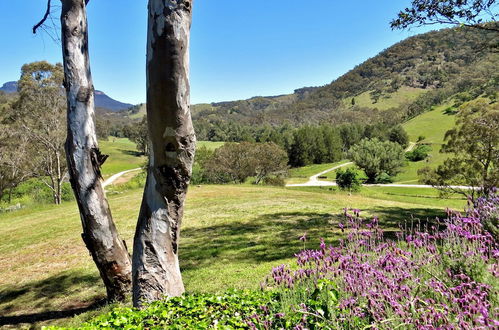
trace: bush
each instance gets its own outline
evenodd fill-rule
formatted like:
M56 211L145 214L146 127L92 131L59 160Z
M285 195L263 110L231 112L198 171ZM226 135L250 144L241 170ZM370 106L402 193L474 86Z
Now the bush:
M419 161L426 159L431 151L432 150L430 146L425 144L418 144L413 150L405 153L406 158L409 160L414 162Z
M348 168L345 170L339 169L336 174L336 182L338 186L341 190L358 191L362 183L359 172L353 168Z
M264 185L275 186L285 186L285 182L283 178L281 177L265 177L263 181Z
M251 315L255 315L262 311L261 306L267 306L274 298L273 292L230 290L222 294L185 294L180 297L176 297L152 303L142 310L126 307L119 307L82 325L80 329L112 328L131 329L138 328L153 329L206 329L210 328L225 329L237 329L248 328L248 321Z
M53 203L54 199L52 190L39 179L33 178L25 181L12 190L12 200L22 200L25 202L32 202L41 204L46 203ZM66 182L61 185L61 201L70 201L74 200L74 195L70 183ZM6 193L3 198L3 200L8 200L8 194Z
M305 250L296 255L296 266L281 265L274 268L266 281L266 287L278 292L280 298L271 311L254 316L254 320L262 320L257 328L289 328L288 324L300 329L359 329L363 328L386 329L396 328L413 329L477 329L496 328L499 324L499 295L497 279L499 268L497 249L499 241L481 227L480 212L469 210L465 216L450 211L448 218L441 223L442 231L438 225L423 227L416 225L398 235L398 241L384 239L376 217L371 220L361 218L359 210L345 210L345 221L339 224L339 229L348 232L348 237L338 245L327 247L323 239L318 250ZM490 208L497 210L499 199L492 204L482 204L488 213ZM284 320L269 320L268 315L282 314ZM275 321L267 327L264 322Z
M393 177L388 174L384 172L381 172L376 178L376 183L382 184L386 184L394 182L393 181Z

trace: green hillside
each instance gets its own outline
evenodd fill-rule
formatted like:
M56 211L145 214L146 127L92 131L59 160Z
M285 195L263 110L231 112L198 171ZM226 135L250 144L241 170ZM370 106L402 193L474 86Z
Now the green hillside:
M352 108L356 106L361 107L375 108L379 110L387 110L391 108L395 108L405 103L409 103L413 101L420 95L428 91L422 88L418 88L406 86L402 86L396 91L391 93L387 93L382 96L376 101L372 99L371 94L372 91L367 91L359 94L351 98L347 98L343 100L345 106L349 106ZM352 99L354 104L352 106Z
M455 94L466 92L475 96L496 91L497 85L499 55L493 46L499 41L496 33L484 30L464 28L453 28L434 31L411 37L396 44L381 52L376 56L360 64L331 83L321 87L313 87L298 89L292 94L273 97L255 97L247 100L213 103L209 105L193 106L193 118L196 126L217 125L221 122L234 122L251 125L279 125L286 122L296 125L315 124L324 122L337 123L349 122L370 123L375 122L400 123L439 104L445 99Z
M402 173L397 176L395 180L399 183L417 183L418 179L417 171L426 166L435 167L443 163L447 156L446 154L440 153L440 149L444 141L444 137L446 132L454 127L455 123L455 113L444 111L449 107L445 105L441 105L432 110L422 114L414 118L403 124L404 128L407 132L411 141L416 142L420 136L425 138L420 142L431 145L432 150L427 160L415 162L409 162Z

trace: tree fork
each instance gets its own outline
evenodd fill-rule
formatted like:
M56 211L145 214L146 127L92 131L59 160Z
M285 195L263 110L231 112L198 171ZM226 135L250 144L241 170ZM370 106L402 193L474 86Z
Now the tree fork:
M65 147L71 184L79 207L83 230L82 237L99 271L107 291L108 301L123 301L129 292L131 285L131 261L125 245L118 235L102 185L102 179L100 173L100 167L106 157L100 154L95 130L94 113L94 90L90 70L88 50L88 36L85 0L62 0L61 26L64 69L65 78L64 83L67 95L68 109L68 133Z
M157 300L167 296L178 296L184 292L178 257L178 244L185 197L192 172L196 141L190 113L189 60L189 40L192 12L192 0L149 0L148 11L147 66L147 112L149 136L152 147L147 179L134 240L133 263L133 304L140 307L142 303Z

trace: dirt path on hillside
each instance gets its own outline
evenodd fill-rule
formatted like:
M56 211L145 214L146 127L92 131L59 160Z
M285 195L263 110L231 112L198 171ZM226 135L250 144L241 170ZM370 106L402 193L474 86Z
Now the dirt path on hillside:
M136 168L134 169L128 170L117 173L113 175L104 181L102 185L103 187L103 188L114 183L122 176L128 173L141 170L141 168Z

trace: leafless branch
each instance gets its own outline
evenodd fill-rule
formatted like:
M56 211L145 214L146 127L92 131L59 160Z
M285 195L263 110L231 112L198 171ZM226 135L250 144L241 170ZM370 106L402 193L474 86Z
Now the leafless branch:
M37 29L41 26L42 26L49 16L50 14L51 4L51 0L48 0L47 3L47 8L45 13L42 19L34 26L33 27L32 32L33 30L33 34L36 34Z

